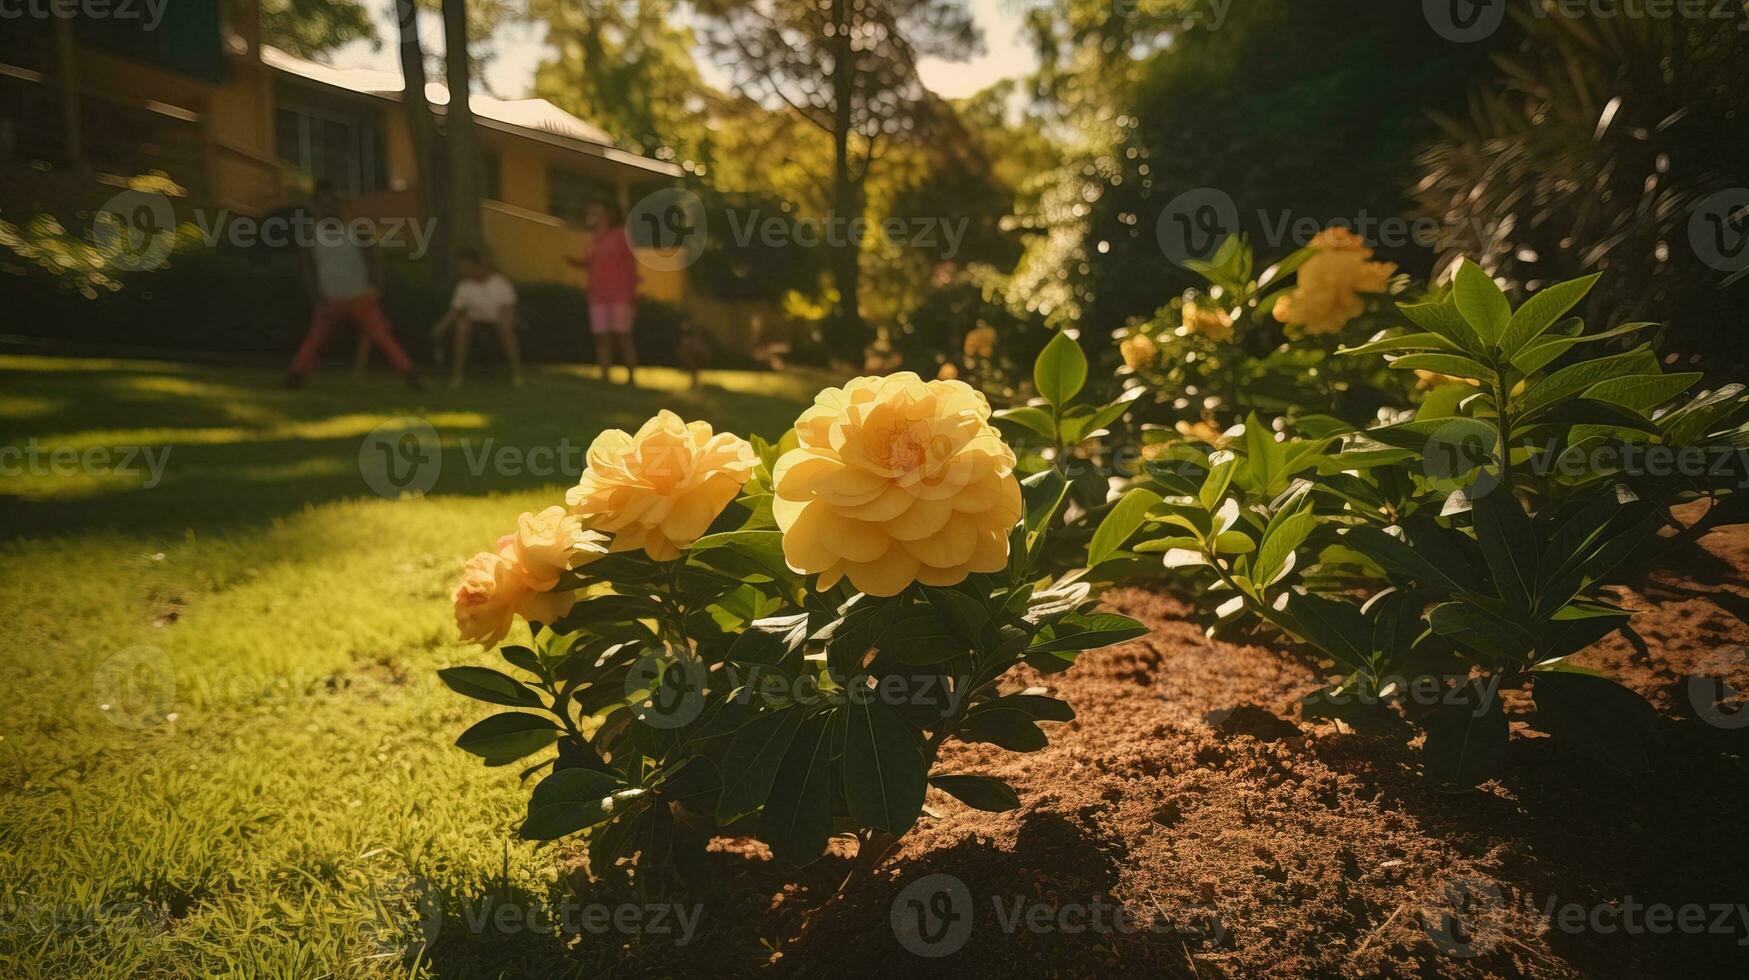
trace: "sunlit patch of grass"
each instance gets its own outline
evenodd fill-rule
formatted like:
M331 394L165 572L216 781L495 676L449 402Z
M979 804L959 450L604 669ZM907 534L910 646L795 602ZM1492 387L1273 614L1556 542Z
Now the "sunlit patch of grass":
M308 393L272 389L270 373L176 368L149 420L131 417L129 379L153 373L150 365L0 358L0 370L55 406L42 414L7 413L7 438L96 446L122 440L177 447L157 488L109 487L79 500L74 479L41 488L53 501L21 500L18 481L0 484L23 519L0 542L0 615L8 627L0 658L7 687L0 708L0 977L373 976L469 972L471 965L508 954L539 972L612 967L614 949L531 934L477 937L448 920L431 964L414 961L420 911L407 897L411 882L452 902L505 892L540 897L562 893L560 858L511 838L527 796L511 769L486 769L451 745L457 733L492 709L454 696L434 678L441 665L492 662L492 655L456 644L448 597L465 557L492 544L519 512L559 500L570 474L536 478L491 469L466 473L458 440L488 434L526 446L587 442L606 425L631 426L665 404L736 430L776 436L805 400L768 394L811 388L777 375L733 376L734 388L626 391L558 375L516 390L488 383L420 397L384 381L352 386L339 377ZM358 478L360 439L382 421L410 413L430 419L444 440L445 479L428 496L386 501ZM261 411L261 424L212 425L217 390Z

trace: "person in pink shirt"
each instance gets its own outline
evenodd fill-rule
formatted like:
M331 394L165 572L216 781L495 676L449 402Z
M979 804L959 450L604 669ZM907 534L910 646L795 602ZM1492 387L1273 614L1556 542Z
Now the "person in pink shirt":
M602 380L608 380L616 348L627 369L627 383L634 386L637 357L633 332L638 276L637 262L625 227L623 214L618 207L608 204L597 209L593 238L587 253L583 258L568 258L569 264L586 270L591 330Z

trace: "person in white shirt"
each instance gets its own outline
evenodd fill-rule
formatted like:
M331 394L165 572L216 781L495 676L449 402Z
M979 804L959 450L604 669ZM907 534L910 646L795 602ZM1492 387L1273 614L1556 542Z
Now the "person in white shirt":
M474 250L466 249L457 255L461 278L454 291L450 309L433 327L434 344L441 356L447 332L454 331L454 346L450 383L452 387L462 384L473 327L478 326L495 328L511 369L512 384L523 385L523 374L515 328L516 295L514 288L506 277L492 269L490 263Z

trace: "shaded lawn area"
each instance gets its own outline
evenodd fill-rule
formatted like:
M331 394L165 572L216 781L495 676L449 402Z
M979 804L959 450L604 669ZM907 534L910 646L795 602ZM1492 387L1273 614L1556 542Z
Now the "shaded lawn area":
M457 733L491 709L452 694L435 680L436 667L497 659L456 642L447 599L465 557L492 544L519 512L562 501L591 438L606 426L634 427L661 407L741 433L781 433L826 379L815 375L710 372L697 392L675 371L645 370L641 391L594 382L588 368L550 368L519 390L494 381L417 393L381 374L357 384L336 372L292 393L271 372L143 362L0 357L0 447L91 448L142 447L131 474L55 472L54 459L9 456L0 483L0 607L11 639L0 652L6 686L0 716L0 977L153 976L595 975L620 961L622 939L585 939L570 949L537 930L479 934L449 921L428 964L407 959L435 895L454 905L509 893L537 900L567 893L553 854L510 839L526 798L513 769L486 769L451 745ZM387 420L424 418L441 443L441 462L428 495L389 499L372 491L360 450ZM164 468L153 482L142 449L154 449Z

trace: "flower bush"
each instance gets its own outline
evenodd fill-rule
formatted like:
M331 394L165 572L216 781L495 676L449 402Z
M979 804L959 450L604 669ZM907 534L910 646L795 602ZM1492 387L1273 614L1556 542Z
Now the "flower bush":
M696 870L706 841L716 832L757 835L779 859L801 863L819 856L832 834L853 834L860 843L858 873L870 871L918 818L930 785L980 810L1018 807L1015 790L989 775L941 771L940 751L953 740L1030 752L1046 745L1045 724L1073 719L1068 703L1012 680L1022 666L1044 676L1069 668L1081 651L1139 636L1144 628L1126 617L1094 611L1093 587L1079 574L1046 575L1038 562L1068 483L1054 468L1019 479L1014 452L992 426L985 397L965 384L903 374L826 389L777 444L739 438L663 411L632 435L613 429L597 437L567 505L521 516L517 531L469 562L454 605L463 638L489 648L503 643L518 616L528 622L528 642L499 647L516 676L488 666L450 666L439 674L455 692L506 708L465 730L456 744L493 767L520 763L534 784L519 835L538 842L585 834L594 875L638 875L653 888Z
M1515 310L1489 276L1466 262L1446 297L1399 308L1415 329L1385 333L1340 354L1444 378L1413 411L1393 411L1366 429L1321 416L1267 424L1252 413L1223 448L1187 442L1150 461L1096 530L1088 564L1158 553L1165 567L1219 600L1212 612L1217 625L1250 619L1317 649L1338 681L1306 701L1306 711L1347 714L1400 707L1425 726L1425 772L1445 786L1470 787L1501 772L1510 727L1501 688L1530 687L1543 730L1612 768L1639 773L1653 764L1657 741L1652 710L1638 695L1571 660L1586 647L1617 631L1638 643L1628 610L1612 590L1660 551L1721 524L1749 519L1744 448L1749 446L1749 400L1740 384L1688 395L1699 374L1666 372L1648 345L1586 359L1590 344L1633 335L1650 324L1632 323L1593 333L1568 315L1597 277L1547 286ZM1624 468L1633 448L1710 464ZM1671 507L1701 500L1708 509L1685 526Z
M1390 263L1371 261L1371 252L1350 230L1335 226L1317 234L1311 243L1257 274L1254 252L1241 236L1227 239L1209 262L1187 263L1208 281L1208 289L1188 292L1148 320L1118 331L1123 380L1146 390L1150 397L1138 404L1138 416L1158 442L1177 442L1191 429L1227 430L1253 411L1294 419L1321 414L1364 425L1380 408L1405 403L1409 387L1380 364L1337 357L1340 346L1358 344L1388 323L1380 300L1405 293L1410 284Z

